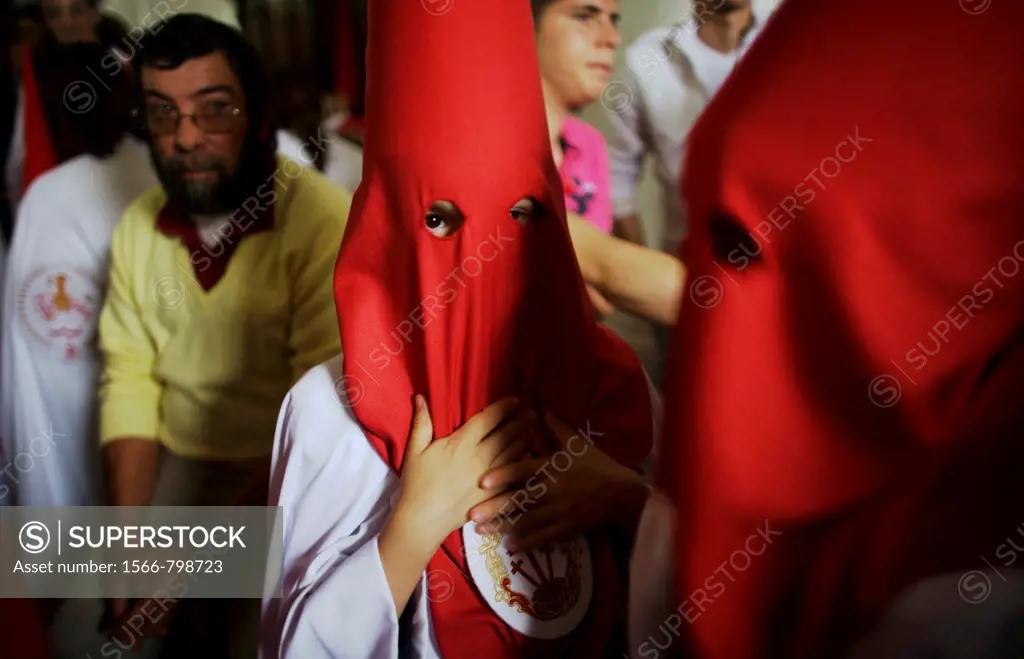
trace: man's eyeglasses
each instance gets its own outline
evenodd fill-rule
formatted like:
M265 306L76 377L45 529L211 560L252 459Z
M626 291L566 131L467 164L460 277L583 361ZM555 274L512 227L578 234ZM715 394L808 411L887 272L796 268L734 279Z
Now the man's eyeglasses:
M230 132L236 125L238 120L242 115L242 109L221 101L213 101L199 105L194 113L184 114L173 104L157 102L147 102L141 113L150 132L158 136L164 136L176 133L183 118L188 118L204 133L213 134Z

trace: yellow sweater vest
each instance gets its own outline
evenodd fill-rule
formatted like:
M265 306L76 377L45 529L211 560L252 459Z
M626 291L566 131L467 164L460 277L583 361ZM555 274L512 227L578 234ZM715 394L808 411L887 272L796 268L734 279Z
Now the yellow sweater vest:
M158 232L155 218L167 199L161 186L147 191L128 208L112 237L109 287L99 322L99 342L105 361L100 390L101 443L105 444L120 438L152 438L174 454L194 459L239 460L267 456L271 452L279 408L288 390L307 370L339 353L340 346L333 292L333 272L352 197L311 169L294 177L288 176L275 176L274 229L242 237L222 278L207 292L195 281L193 263L200 264L181 241ZM231 237L236 240L251 219L242 212Z

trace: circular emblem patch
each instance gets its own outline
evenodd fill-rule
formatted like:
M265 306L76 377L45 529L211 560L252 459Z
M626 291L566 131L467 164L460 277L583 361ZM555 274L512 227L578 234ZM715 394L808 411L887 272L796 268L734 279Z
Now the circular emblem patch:
M48 266L40 266L31 271L20 288L17 304L20 320L30 335L46 346L59 351L64 360L76 360L80 355L87 341L91 341L95 331L95 319L100 301L99 287L93 274L80 268L61 269Z
M589 547L584 537L578 536L567 541L555 542L539 550L512 552L508 550L508 536L500 533L481 535L475 531L475 524L471 522L463 526L462 535L471 576L492 609L509 626L528 637L544 639L559 638L573 631L583 619L589 607L593 592L592 569Z

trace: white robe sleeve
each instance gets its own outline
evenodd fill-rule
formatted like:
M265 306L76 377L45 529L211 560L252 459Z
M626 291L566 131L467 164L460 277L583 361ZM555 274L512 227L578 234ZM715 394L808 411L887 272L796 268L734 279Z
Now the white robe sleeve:
M398 658L399 622L378 551L377 538L391 512L400 481L374 450L335 385L341 378L341 357L310 370L286 397L279 420L271 470L269 505L282 507L283 526L282 597L264 602L262 656L266 659L315 659L320 658L385 659Z

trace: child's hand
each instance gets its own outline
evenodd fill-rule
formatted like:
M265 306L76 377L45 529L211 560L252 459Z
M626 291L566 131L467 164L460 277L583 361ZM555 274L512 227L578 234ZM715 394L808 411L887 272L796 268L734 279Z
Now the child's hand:
M396 507L395 518L409 526L422 541L434 546L439 545L448 534L465 524L471 507L499 493L500 488L484 489L480 487L482 476L492 469L503 466L521 458L528 449L528 439L536 427L533 413L517 413L518 401L510 398L492 404L473 417L448 438L434 439L431 419L424 399L417 395L415 416L403 468L401 497Z

